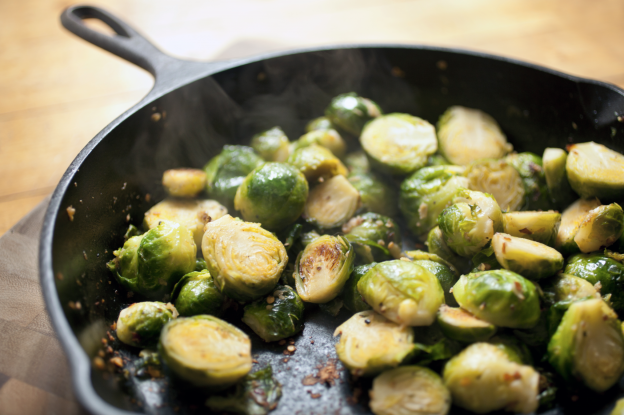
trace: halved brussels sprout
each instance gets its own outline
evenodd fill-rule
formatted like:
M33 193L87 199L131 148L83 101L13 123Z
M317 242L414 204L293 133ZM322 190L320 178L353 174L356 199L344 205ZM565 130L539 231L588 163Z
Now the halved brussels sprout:
M333 299L339 294L349 277L355 257L355 253L350 243L342 236L324 235L313 240L299 255L296 261L294 275L297 292L303 301L314 303L326 303Z
M553 247L555 243L561 221L561 214L555 211L527 211L523 212L513 212L503 213L503 224L504 232L515 237L527 239Z
M287 253L282 243L271 233L262 228L259 224L246 222L231 217L228 215L207 224L202 243L202 251L209 270L219 290L229 297L239 301L249 301L259 298L273 290L279 280L280 276L288 261Z
M247 175L258 166L265 162L251 147L235 145L225 145L221 153L210 160L204 167L207 179L206 188L208 195L223 204L229 209L233 209L233 202L237 189Z
M564 262L563 256L555 249L541 243L521 238L514 237L504 233L496 233L493 238L492 242L492 246L498 262L503 268L517 273L527 278L535 281L545 277L554 275L563 268Z
M460 308L453 308L443 304L438 311L437 321L444 335L454 340L468 343L472 343L486 340L493 336L496 332L496 326L478 318L464 310Z
M434 274L437 278L443 290L446 304L453 306L457 306L457 304L454 297L450 291L451 289L459 279L459 274L456 272L454 267L441 258L434 254L428 254L438 258L426 259L419 259L415 256L413 262ZM411 257L415 251L411 251L406 254ZM444 263L446 263L452 267L451 268Z
M606 391L618 381L624 372L624 336L622 332L621 322L617 318L617 314L602 301L596 298L572 303L567 311L548 345L548 361L565 380L572 382L579 380L589 388L598 392Z
M567 177L572 188L583 198L591 198L595 197L607 200L618 200L624 197L624 177L621 173L624 169L624 155L609 149L603 145L592 142L570 145L566 165Z
M461 307L479 318L501 327L520 328L530 328L536 325L540 316L540 304L538 292L534 284L527 279L513 272L505 270L495 270L479 272L461 276L458 282L453 288L453 294Z
M459 166L436 166L432 167L424 167L412 174L402 182L399 200L399 208L407 220L409 229L422 239L437 224L437 218L444 209L452 204L453 199L459 190L468 187L468 179L461 176L465 169Z
M372 172L350 173L347 177L352 186L358 191L360 195L361 209L368 212L375 212L387 216L394 216L397 210L396 203L397 196L394 188L388 183Z
M164 172L162 180L162 183L165 190L169 195L175 197L192 198L197 196L206 187L206 175L204 171L199 169L183 168L179 168L177 169L171 169Z
M454 204L443 210L438 218L438 224L443 234L444 240L449 247L458 254L465 257L470 257L474 255L490 243L492 238L496 232L501 232L503 227L501 210L495 199L490 195L479 192L464 189L459 191L453 199Z
M212 389L224 389L235 383L249 372L252 366L251 347L251 341L246 334L234 326L213 316L205 315L178 318L169 322L162 330L158 347L159 354L166 365L176 376L196 387L206 387Z
M502 409L508 411L523 413L531 413L538 409L539 373L530 366L519 364L510 360L507 354L496 346L488 343L476 343L469 346L458 355L452 358L444 367L443 376L444 382L450 391L454 404L465 409L479 413L485 413Z
M586 216L591 210L600 206L598 199L580 199L565 209L561 217L561 223L557 235L554 247L565 255L573 253L579 252L578 246L574 240L580 226Z
M566 168L567 154L565 150L558 148L546 148L542 158L545 177L547 185L554 207L560 210L564 209L578 198L576 196L570 185L567 177Z
M291 144L290 151L293 152L301 148L316 144L328 149L337 157L341 158L345 155L347 147L346 143L337 131L331 128L329 129L322 129L311 131L303 135L296 141Z
M400 415L404 414L421 415L447 415L451 405L451 398L450 393L442 381L439 375L431 370L420 366L404 366L387 371L376 377L373 381L373 386L370 392L370 408L375 415Z
M334 336L342 335L336 346L336 351L339 359L351 372L355 376L376 375L384 370L398 366L413 352L413 343L414 335L411 327L399 325L391 321L371 310L356 313L334 331Z
M116 325L116 333L119 340L128 345L143 348L157 345L161 331L165 324L177 316L177 312L174 316L175 308L169 304L165 304L161 302L139 302L131 305L120 312Z
M372 309L372 307L365 302L357 289L357 284L362 277L373 267L377 264L375 263L356 266L352 272L344 287L342 297L345 308L350 311L354 312L358 312Z
M190 316L202 314L210 314L218 317L222 314L224 305L226 299L217 288L212 277L208 271L205 269L201 271L196 271L186 274L175 286L171 295L171 300L181 316Z
M107 264L108 268L115 273L116 279L129 290L136 292L150 299L161 300L169 293L182 276L190 272L195 268L197 247L194 242L192 233L185 227L177 223L163 220L158 226L150 230L143 235L130 238L121 250L114 251L115 258Z
M613 204L600 206L588 212L581 223L574 237L574 241L582 253L586 253L595 251L610 246L619 239L624 230L624 212L620 206L616 203L611 203Z
M345 234L345 237L354 245L355 251L363 263L377 262L391 259L393 258L398 259L401 254L401 242L400 229L391 218L371 212L360 215L353 218L343 225L342 230Z
M360 150L360 151L353 152L346 155L344 159L344 162L350 173L367 173L371 170L369 161L367 156L365 152Z
M362 132L360 139L361 146L367 154L373 166L380 171L397 175L405 175L413 172L423 167L427 164L428 157L437 151L437 141L434 127L425 120L406 114L395 113L379 117L367 124Z
M168 220L181 224L193 232L194 241L199 251L201 247L201 243L204 232L204 228L205 224L212 220L215 220L227 214L229 210L218 202L213 200L190 200L166 199L151 207L145 214L143 224L145 229L152 229L158 226L161 221Z
M414 262L399 260L393 260L379 263L365 274L358 283L358 290L367 304L371 305L373 309L385 317L399 324L413 326L431 325L435 319L438 308L444 303L444 294L440 283L434 274Z
M257 371L246 376L237 383L235 392L227 396L220 396L214 395L209 397L206 401L206 406L217 413L227 412L228 413L237 413L245 415L266 415L271 411L276 408L278 402L282 395L282 386L273 376L273 371L271 365L265 368Z
M515 211L520 209L524 205L525 191L522 179L516 169L505 161L501 159L498 160L487 159L471 162L467 168L465 174L469 181L469 185L463 187L469 187L470 189L492 194L501 208L506 211Z
M280 127L274 127L270 129L254 135L251 141L251 146L265 161L285 162L290 154L289 148L290 144L287 136Z
M317 118L310 121L306 126L305 131L309 132L317 130L324 130L333 128L330 119L324 116L322 116Z
M257 168L249 174L238 188L234 201L235 208L240 211L243 219L260 223L266 229L274 231L281 229L296 221L303 212L308 195L308 183L304 175L292 166L285 163L269 162Z
M325 111L325 116L330 120L331 124L355 136L359 136L365 123L372 119L381 115L381 109L374 102L369 99L358 96L355 92L341 94L335 97L331 102Z
M428 235L426 244L430 253L437 255L450 263L461 273L468 273L472 268L472 263L470 259L458 255L452 250L448 246L444 240L443 234L439 227L437 226L431 230Z
M354 215L358 207L360 199L359 193L350 183L345 177L341 176L335 176L315 186L310 192L304 208L304 216L308 222L321 228L333 228L342 225Z
M446 110L438 122L437 129L440 153L453 164L460 165L467 165L473 161L486 158L491 159L502 158L513 149L502 132L494 119L482 111L458 106L453 106Z
M569 274L561 273L541 284L544 295L544 299L547 305L551 306L558 302L565 301L574 301L589 297L600 298L600 296L593 284L582 278Z
M578 254L568 258L564 273L572 275L584 279L594 286L602 296L608 296L613 308L618 311L624 310L624 265L618 261L608 257L600 253L592 253L588 254Z
M311 183L318 179L327 179L331 177L339 175L346 176L348 171L341 161L328 149L317 144L313 144L308 146L297 149L289 156L287 162L303 173L307 180Z
M513 166L518 172L522 180L525 192L525 202L522 210L547 210L552 208L552 204L545 177L542 160L538 155L528 152L514 153L506 157L505 161Z
M273 292L264 298L245 306L242 321L246 324L260 337L267 342L275 341L289 337L301 331L303 327L303 320L304 304L301 299L291 287L283 285L278 285Z

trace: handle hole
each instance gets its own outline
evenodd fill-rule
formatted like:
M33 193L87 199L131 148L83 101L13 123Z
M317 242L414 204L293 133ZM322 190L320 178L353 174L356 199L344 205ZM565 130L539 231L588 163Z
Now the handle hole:
M117 35L117 34L109 25L105 23L101 20L97 18L84 18L82 20L83 24L91 29L101 33L108 36L113 37Z

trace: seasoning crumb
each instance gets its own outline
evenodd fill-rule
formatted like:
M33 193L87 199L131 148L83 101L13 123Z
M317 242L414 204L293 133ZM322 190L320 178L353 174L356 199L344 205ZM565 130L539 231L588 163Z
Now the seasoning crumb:
M405 77L405 73L401 68L397 67L393 67L391 70L392 75L399 78L403 78Z
M312 399L317 399L321 397L322 395L319 393L311 393L310 396Z
M148 192L145 196L145 201L148 202L151 200L151 196Z
M283 361L285 363L286 363L290 360L288 358L284 358Z
M127 185L127 182L124 182L122 187L121 190L125 190Z
M126 217L126 222L130 222L131 218L130 214L127 214Z
M267 301L268 304L273 304L275 301L275 297L271 296L268 296L266 301Z
M310 343L313 344L315 343L314 340L311 340Z
M71 204L66 210L69 218L71 222L72 220L72 223L74 219L74 215L76 211L76 210Z
M280 345L284 345L286 344L286 340L285 339L281 339L283 340L280 340L278 344Z
M289 345L287 348L287 349L290 353L294 353L296 351L296 347L293 345Z
M257 364L259 363L258 360L254 359L252 359L252 363Z
M58 272L56 275L56 279L60 281L64 280L62 279L64 278L62 273Z
M100 357L95 357L93 360L93 365L99 370L104 370L106 366L104 360Z
M161 114L157 112L151 115L151 119L153 122L157 122L160 121L161 117Z
M273 306L271 305L267 305L266 308L268 310L272 310Z
M83 251L83 256L86 261L88 258L88 257L85 251Z

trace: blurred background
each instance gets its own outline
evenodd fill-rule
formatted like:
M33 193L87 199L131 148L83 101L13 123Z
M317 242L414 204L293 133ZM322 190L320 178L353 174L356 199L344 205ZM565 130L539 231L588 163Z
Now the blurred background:
M359 42L424 44L464 48L512 57L583 77L592 78L624 86L624 2L617 0L401 0L234 0L227 1L201 0L94 0L91 4L104 7L135 27L164 51L177 57L196 60L218 60L305 46ZM149 91L153 80L148 73L75 37L60 26L59 15L64 8L75 3L66 0L1 0L0 6L0 162L0 236L53 191L64 171L83 146L100 130Z

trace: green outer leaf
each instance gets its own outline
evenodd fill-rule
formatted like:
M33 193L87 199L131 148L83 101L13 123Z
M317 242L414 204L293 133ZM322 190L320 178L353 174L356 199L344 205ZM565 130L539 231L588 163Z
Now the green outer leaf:
M334 98L325 111L325 116L330 120L331 124L355 136L359 136L365 124L376 115L381 114L381 111L375 103L365 98L360 97L354 92L340 94ZM377 114L371 113L369 105L375 106Z
M592 253L588 254L578 254L568 258L564 273L579 277L587 281L594 286L599 282L600 294L604 296L611 294L610 300L613 308L617 311L624 310L624 265L619 262L600 253Z
M163 302L142 302L135 303L123 310L118 320L116 329L119 340L127 344L137 347L148 347L155 346L158 342L161 331L165 324L174 318L172 313Z
M218 317L222 315L225 298L217 288L212 277L206 268L202 271L191 272L183 276L181 280L175 285L171 295L171 300L174 304L178 312L182 316L190 316L202 314L210 314Z
M444 241L442 231L437 226L431 230L428 235L426 244L430 253L437 255L455 266L460 273L469 273L472 268L472 264L469 258L462 257L458 255L448 247L448 246Z
M526 152L509 155L504 159L518 171L522 179L525 190L525 202L523 210L548 210L553 208L547 186L541 157L533 153Z
M559 210L563 210L577 199L577 196L570 186L567 176L566 169L567 154L565 150L558 148L546 148L543 155L543 166L545 178L552 202L554 207Z
M138 250L140 243L144 236L143 234L138 236L130 237L124 244L122 248L113 252L115 256L115 258L107 263L107 268L112 272L119 283L131 291L136 291L139 273L138 268Z
M304 303L294 290L290 286L278 285L269 296L273 298L273 302L269 303L266 297L245 306L242 321L248 325L257 335L267 342L277 341L291 336L302 330L303 326L303 321Z
M251 146L265 161L284 161L287 157L289 153L289 142L288 138L280 127L274 127L270 129L254 135L251 141Z
M358 266L354 268L344 287L342 297L344 306L350 311L356 313L358 312L372 309L372 307L365 302L357 289L357 285L359 281L370 269L376 265L374 261L373 263Z
M442 263L432 260L419 260L415 259L414 263L424 268L435 275L440 283L442 289L444 293L445 303L451 306L456 306L458 305L453 295L450 291L451 289L459 279L459 275L451 271L449 267Z
M352 185L360 194L360 198L362 206L361 209L368 212L373 212L392 217L396 214L397 210L396 201L397 197L395 189L388 183L382 180L380 176L372 172L352 172L346 177Z
M401 244L401 240L400 229L391 218L375 213L369 212L356 217L343 226L343 231L346 231L345 236L354 246L356 252L363 263L378 262L391 259L394 257L387 247L392 243L397 247L394 251L400 250ZM354 222L356 226L349 226Z

